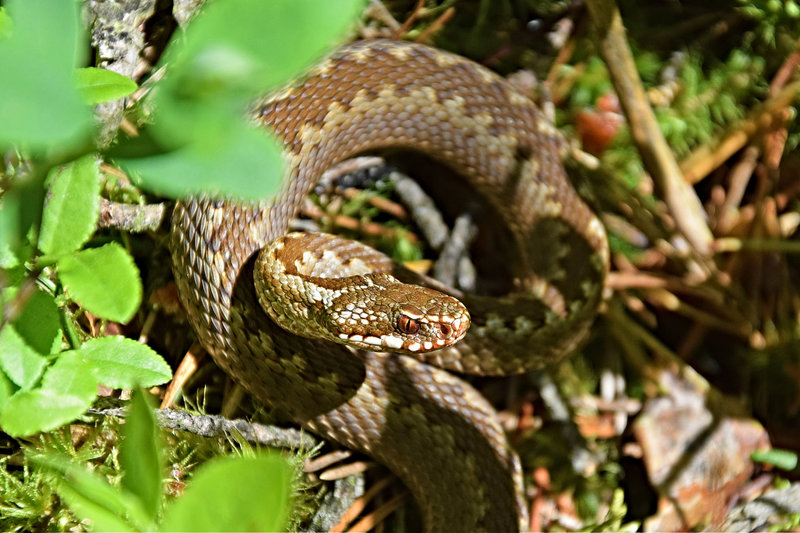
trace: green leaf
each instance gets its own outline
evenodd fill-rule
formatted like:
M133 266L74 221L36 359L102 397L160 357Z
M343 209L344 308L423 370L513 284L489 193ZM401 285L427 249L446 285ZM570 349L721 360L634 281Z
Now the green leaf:
M0 372L0 412L7 400L14 394L15 388L13 384L3 372Z
M120 99L133 93L138 87L134 81L124 75L105 69L93 67L75 69L75 80L78 89L87 103L93 105Z
M82 101L73 81L73 70L79 60L85 46L85 39L81 29L78 2L67 0L8 0L5 4L6 12L12 21L11 36L0 41L0 70L4 79L0 86L0 146L14 144L25 145L29 150L40 151L57 144L64 148L85 141L91 129L92 121L90 110Z
M11 34L12 28L12 22L10 18L3 7L0 7L0 39L8 38Z
M248 200L255 200L267 198L276 192L282 180L282 162L281 151L276 142L264 131L242 123L234 123L229 127L226 135L219 139L216 147L193 145L165 154L135 159L118 160L119 164L129 172L135 175L141 185L160 194L176 198L192 193L203 192Z
M183 496L166 508L161 531L280 531L285 529L290 505L290 494L293 472L285 459L277 454L263 454L254 458L228 457L212 459L202 466L192 478ZM257 501L251 492L242 494L242 488L258 487Z
M768 450L756 451L751 454L751 458L753 461L765 463L773 465L783 470L788 471L794 470L797 466L798 462L797 454L789 450L777 449L770 449Z
M100 383L112 388L120 388L149 387L162 384L170 380L172 376L170 367L162 357L146 345L121 336L90 339L77 350L91 366Z
M111 486L102 476L85 468L82 464L71 463L67 458L53 454L46 455L29 455L30 460L38 466L55 474L58 479L56 490L80 519L91 521L96 531L141 531L152 530L153 526L142 509L141 503L135 496Z
M261 200L274 193L282 177L282 160L277 144L254 131L244 119L246 109L257 95L296 76L334 44L354 21L364 4L363 0L342 0L335 2L315 0L229 0L208 3L201 14L189 25L184 39L174 39L164 57L168 67L167 75L153 94L154 124L148 131L166 153L137 160L119 161L128 170L139 175L144 186L175 198L190 193L207 192L247 200ZM289 48L285 47L287 42L295 43Z
M60 354L53 365L46 371L43 377L41 386L42 390L49 391L61 397L72 397L71 403L76 405L82 403L88 407L96 396L98 381L92 372L89 364L84 361L80 353L74 349Z
M46 254L58 257L77 250L86 242L93 233L99 216L100 194L100 176L94 155L87 155L53 173L44 208L39 243L39 248Z
M22 311L12 323L16 331L25 342L29 346L40 354L46 355L57 352L61 346L62 334L58 308L53 296L40 290L35 290Z
M7 433L13 436L23 436L50 430L72 421L85 412L95 398L97 382L92 372L74 351L63 352L43 376L41 388L19 391L8 399L0 413L0 427Z
M189 24L184 40L174 39L163 57L170 70L167 80L172 89L206 98L218 93L242 90L263 92L294 77L338 42L355 21L364 6L364 0L339 0L335 2L324 0L230 0L206 4L201 14Z
M127 322L133 317L141 302L142 294L142 286L138 270L131 257L122 247L115 243L110 243L102 247L82 250L58 260L58 273L68 295L89 311L103 318L123 323Z
M41 375L47 360L29 346L20 335L12 324L6 324L0 331L0 366L8 378L23 390L29 388L35 384Z
M134 393L129 409L129 414L122 429L123 439L120 448L120 465L124 473L122 480L122 487L139 498L152 521L156 520L163 497L162 484L162 462L155 417L146 393L141 389L137 389Z
M3 252L9 257L4 261L10 264L18 264L25 261L31 257L33 251L30 240L30 236L38 225L42 212L42 207L45 191L41 180L24 179L26 180L15 180L12 187L0 196L0 245L7 251Z

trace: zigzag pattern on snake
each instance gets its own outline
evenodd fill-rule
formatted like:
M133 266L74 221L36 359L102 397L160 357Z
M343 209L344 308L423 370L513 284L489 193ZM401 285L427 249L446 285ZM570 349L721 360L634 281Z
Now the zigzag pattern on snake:
M598 307L608 260L607 242L601 224L571 187L560 162L562 143L531 102L494 73L464 58L420 45L380 40L355 43L334 53L299 83L266 99L258 108L257 118L285 143L288 170L283 191L269 203L250 205L195 197L177 204L172 217L171 248L179 293L198 336L220 367L259 398L310 430L377 459L395 472L410 487L428 530L511 530L524 527L525 513L519 464L489 403L465 381L437 367L478 374L506 374L540 367L566 355L584 339ZM341 160L364 152L398 148L420 152L450 167L484 200L507 239L504 260L513 278L513 291L503 296L462 295L473 323L462 343L412 357L355 351L339 344L296 336L277 326L259 306L253 285L254 253L287 232L289 222L324 170Z

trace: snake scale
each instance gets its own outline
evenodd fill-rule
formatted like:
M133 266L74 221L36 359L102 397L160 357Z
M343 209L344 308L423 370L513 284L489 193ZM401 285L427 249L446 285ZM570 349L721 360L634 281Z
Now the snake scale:
M601 224L571 187L560 162L563 143L532 102L494 73L462 57L417 44L378 40L357 42L333 53L299 82L260 103L255 116L284 142L288 170L283 189L271 202L253 205L200 197L178 202L173 212L170 245L179 293L198 337L220 367L258 398L314 432L373 457L393 470L411 490L428 530L473 531L508 531L524 527L525 517L519 461L510 449L492 406L466 382L443 369L486 375L516 373L543 366L569 353L584 339L599 305L608 259L607 241ZM501 252L513 280L511 292L498 296L463 294L460 298L471 314L472 325L462 342L442 349L408 356L355 351L340 344L297 336L277 326L260 307L253 283L255 252L286 233L289 223L324 170L343 159L366 152L400 148L420 152L454 170L475 195L484 200L507 239Z

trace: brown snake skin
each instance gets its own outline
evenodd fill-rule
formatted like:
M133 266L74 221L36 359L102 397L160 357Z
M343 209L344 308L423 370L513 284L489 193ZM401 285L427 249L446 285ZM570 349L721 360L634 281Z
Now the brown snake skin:
M571 188L560 162L558 136L541 118L534 104L493 73L461 57L420 45L379 40L355 43L331 55L300 84L271 97L259 109L257 117L286 143L289 174L284 190L270 205L250 206L198 198L177 204L172 219L171 249L179 292L198 336L220 367L258 397L310 430L369 455L391 468L410 487L428 530L469 531L509 531L524 527L525 518L519 462L509 446L491 405L465 381L430 365L479 374L502 374L540 367L567 354L584 338L596 312L609 257L603 227ZM464 340L454 347L410 357L390 354L356 353L339 344L297 337L277 327L259 307L253 287L253 253L282 234L323 171L342 159L364 152L396 147L422 152L452 168L495 212L495 219L510 238L504 250L516 290L503 297L463 295L473 324Z

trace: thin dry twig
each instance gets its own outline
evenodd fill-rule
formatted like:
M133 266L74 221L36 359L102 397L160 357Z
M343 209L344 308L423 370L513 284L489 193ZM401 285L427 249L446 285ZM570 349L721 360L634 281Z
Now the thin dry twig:
M369 502L381 491L389 485L394 478L393 476L388 476L373 484L362 496L355 500L348 510L343 514L339 522L331 529L331 533L343 532L347 527L364 509Z
M693 183L698 182L724 163L729 160L731 156L743 148L757 135L772 128L782 120L782 112L795 98L800 90L800 80L787 85L774 96L768 99L758 106L742 121L730 127L720 141L707 143L694 151L679 164L686 181Z
M587 0L587 5L599 37L600 52L605 62L629 125L634 142L642 158L644 165L660 189L678 228L696 251L703 257L707 257L713 237L705 219L703 207L695 192L687 183L656 121L637 73L632 53L627 43L619 10L613 0Z
M156 409L155 414L160 426L169 429L183 431L210 438L234 434L238 434L251 443L275 447L298 448L310 449L316 446L316 440L310 435L299 430L291 428L283 428L251 422L241 419L230 420L217 415L206 415L194 414L184 411L169 409ZM121 417L127 416L127 408L118 408L100 409L90 408L88 412L95 415Z
M101 199L98 227L105 228L112 228L124 231L136 233L151 231L156 231L161 227L169 212L166 204L156 204L144 205L124 204Z
M174 374L168 386L160 406L163 409L173 406L176 399L188 380L196 371L204 359L206 352L198 342L194 342L184 356Z
M335 463L351 457L354 453L349 450L335 450L335 451L307 460L304 466L304 472L314 472L326 468Z
M414 41L418 43L427 43L430 36L450 20L455 15L455 8L451 6L429 26L423 31L419 35Z
M368 531L373 529L390 514L400 507L404 502L409 493L405 492L395 496L383 504L374 511L363 518L355 524L347 531L355 532Z

